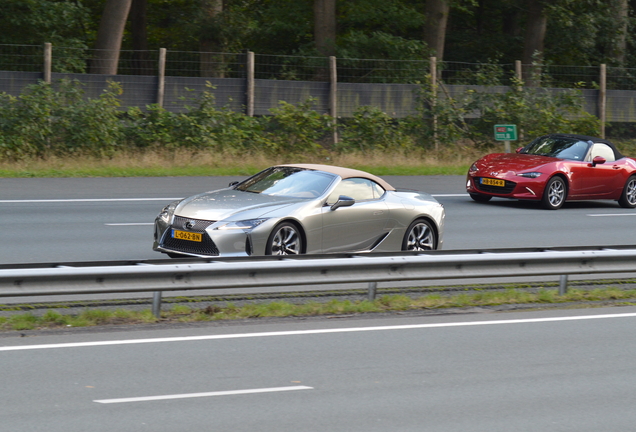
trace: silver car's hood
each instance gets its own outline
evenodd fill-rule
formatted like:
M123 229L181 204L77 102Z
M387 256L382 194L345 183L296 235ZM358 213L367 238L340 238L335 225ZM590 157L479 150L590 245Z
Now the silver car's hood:
M217 221L231 219L235 215L239 218L253 218L260 217L270 212L295 203L307 202L306 198L302 199L269 195L240 191L232 189L222 189L189 197L180 202L175 211L175 215L196 219Z

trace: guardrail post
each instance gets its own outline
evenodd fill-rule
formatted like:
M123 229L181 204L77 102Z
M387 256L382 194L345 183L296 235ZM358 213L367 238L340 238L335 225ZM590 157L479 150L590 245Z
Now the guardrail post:
M376 297L377 286L377 282L369 282L368 287L368 300L370 301L374 301Z
M160 291L155 291L153 294L152 311L153 315L158 319L162 318L161 317L162 292Z
M568 275L562 275L560 276L559 295L564 295L567 293Z

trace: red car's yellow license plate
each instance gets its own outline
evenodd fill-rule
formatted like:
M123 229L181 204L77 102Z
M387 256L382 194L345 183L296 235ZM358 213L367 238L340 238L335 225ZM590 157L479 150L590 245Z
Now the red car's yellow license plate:
M172 232L172 237L176 239L186 240L191 241L202 242L202 234L200 233L196 233L177 230L173 229Z
M493 186L504 187L505 185L505 181L503 180L487 178L482 178L481 181L482 184L487 185Z

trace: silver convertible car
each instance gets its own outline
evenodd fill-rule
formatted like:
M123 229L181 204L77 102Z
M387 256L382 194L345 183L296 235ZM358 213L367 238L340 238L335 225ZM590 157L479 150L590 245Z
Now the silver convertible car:
M193 256L198 257L304 254L357 252L381 252L407 250L433 250L441 248L445 214L444 207L429 194L410 190L397 190L381 178L362 171L325 165L307 164L271 166L241 182L234 182L227 188L195 195L169 204L160 212L155 221L153 249L175 257Z

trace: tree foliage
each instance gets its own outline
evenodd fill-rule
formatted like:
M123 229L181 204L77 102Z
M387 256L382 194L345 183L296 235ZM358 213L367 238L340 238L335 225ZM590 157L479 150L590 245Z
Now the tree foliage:
M207 0L146 0L148 49L155 50L162 47L170 50L199 51L201 39L213 36L222 41L226 52L241 52L247 49L262 54L291 55L316 55L312 2L288 0L224 0L222 13L211 20L206 11ZM635 67L636 58L629 53L633 50L634 17L620 13L627 0L535 0L543 5L547 20L543 58L546 63L558 65L596 65L602 63ZM430 48L424 43L423 28L426 18L426 0L352 0L337 3L336 56L343 58L413 59L430 56ZM479 63L498 57L505 64L521 59L528 20L528 0L448 0L450 7L444 52L445 61ZM0 0L0 29L0 44L40 44L51 41L55 46L93 47L106 0ZM131 23L124 33L123 48L133 48ZM629 2L629 13L635 3ZM622 56L617 53L618 48L624 51Z

